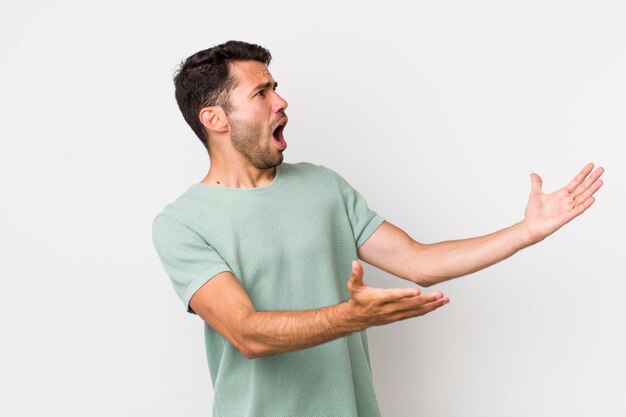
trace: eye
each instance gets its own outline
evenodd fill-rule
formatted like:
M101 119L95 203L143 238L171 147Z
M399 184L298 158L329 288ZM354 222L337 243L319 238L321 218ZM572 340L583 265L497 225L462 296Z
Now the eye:
M265 91L263 90L261 90L255 94L258 96L263 97L265 96Z

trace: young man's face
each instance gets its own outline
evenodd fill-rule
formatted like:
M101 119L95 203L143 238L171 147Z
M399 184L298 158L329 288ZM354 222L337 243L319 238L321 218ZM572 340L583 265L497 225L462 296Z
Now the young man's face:
M287 146L283 136L283 130L288 118L284 112L288 103L274 91L277 84L264 64L256 61L237 61L232 64L231 71L237 80L236 86L230 93L230 99L231 109L228 118L231 129L231 140L234 148L259 169L267 169L281 164L283 160L283 152Z

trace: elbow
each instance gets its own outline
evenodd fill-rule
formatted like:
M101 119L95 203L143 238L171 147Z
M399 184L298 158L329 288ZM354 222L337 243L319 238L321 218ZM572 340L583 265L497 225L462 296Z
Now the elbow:
M262 356L257 349L256 349L249 343L241 341L235 341L231 341L231 343L241 354L244 357L248 360L252 360L258 358L256 357Z
M252 360L260 357L268 355L272 353L267 349L265 345L249 339L240 339L231 341L231 343L241 354L244 357L248 360Z
M232 338L227 338L231 345L238 351L239 351L242 356L249 360L252 360L260 356L262 356L258 348L255 344L243 338L237 337L239 338L230 337Z
M426 288L434 284L425 276L422 274L416 273L411 276L410 281L411 281L418 285L418 286Z
M409 264L410 266L409 271L409 280L413 282L419 286L425 288L433 285L433 283L425 272L424 263L425 265L424 251L429 245L422 244L416 241L413 241L414 247L413 251L413 255L410 260Z
M247 349L239 349L240 353L248 360L252 360L255 359L260 356L255 352L253 350Z
M284 351L275 343L276 341L265 332L259 331L258 324L256 327L253 319L254 311L241 318L240 323L244 324L238 330L237 334L232 334L228 341L240 352L242 356L248 360L253 360L262 357L276 354Z
M426 288L431 287L429 286L433 285L432 283L422 278L419 278L412 281L421 287Z
M262 356L258 345L248 333L243 323L250 323L250 318L254 312L250 312L244 316L239 318L238 322L242 325L236 329L237 331L230 333L226 338L234 348L238 350L242 356L248 360L252 360L260 356Z
M267 349L265 349L260 345L256 343L248 343L237 348L242 355L248 360L252 360L261 357L269 355L273 353Z

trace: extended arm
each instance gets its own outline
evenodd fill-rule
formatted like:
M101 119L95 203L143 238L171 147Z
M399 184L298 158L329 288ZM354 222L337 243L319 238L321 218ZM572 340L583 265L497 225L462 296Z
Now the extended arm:
M194 294L190 301L191 308L205 321L239 350L246 358L251 359L261 356L302 349L323 343L375 325L380 325L423 315L450 301L439 292L422 295L418 289L382 289L368 287L363 281L363 268L358 262L354 261L352 266L353 270L348 282L351 299L343 303L313 310L301 311L257 311L244 289L231 272L222 272L211 279Z
M496 263L510 256L527 245L523 226L521 223L488 235L468 239L448 241L431 244L423 244L415 241L401 229L390 223L385 221L361 247L358 252L359 258L366 262L382 269L397 276L414 282L424 287L480 270Z
M544 194L541 190L541 178L536 174L531 174L532 188L523 221L500 231L480 237L429 244L422 244L414 240L402 230L385 221L357 251L360 259L395 275L412 281L426 287L453 278L472 273L494 264L512 255L521 249L539 242L582 213L592 205L595 200L592 195L603 185L600 177L604 170L599 168L592 172L594 164L588 164L567 186L551 194Z

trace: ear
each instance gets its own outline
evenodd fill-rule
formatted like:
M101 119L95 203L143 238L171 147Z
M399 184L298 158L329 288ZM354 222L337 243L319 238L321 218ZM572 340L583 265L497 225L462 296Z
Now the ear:
M218 132L222 133L228 131L229 125L228 120L224 111L220 106L209 106L201 109L199 113L199 117L200 121L205 128L210 132Z

